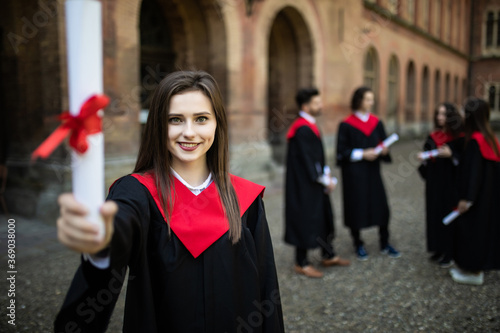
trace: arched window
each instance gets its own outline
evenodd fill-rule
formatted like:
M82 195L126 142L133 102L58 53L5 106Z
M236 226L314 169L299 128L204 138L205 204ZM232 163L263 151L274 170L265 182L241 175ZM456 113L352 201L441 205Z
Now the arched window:
M415 66L412 60L408 64L406 81L407 81L406 97L405 114L406 122L413 122L415 119L415 80L416 82L415 75Z
M495 54L500 55L500 6L488 8L485 12L483 18L483 43L482 41L483 49L483 54L485 53L491 55Z
M438 38L441 38L441 4L441 0L437 0L433 1L434 6L433 15L433 31L434 35Z
M413 0L407 0L407 9L406 7L407 13L407 17L408 21L413 23L415 20L415 1Z
M440 71L438 70L437 69L435 73L434 88L434 107L437 108L437 107L441 102L441 80Z
M399 11L399 0L388 0L387 3L387 7L389 11L393 14L397 15Z
M365 55L364 64L364 85L372 89L374 93L375 97L375 102L377 104L378 96L378 71L379 73L378 57L375 49L372 46ZM377 108L375 104L373 111L375 113L377 113Z
M485 99L489 102L490 108L491 113L492 111L492 116L496 116L493 112L497 113L500 112L500 82L489 82L486 86L486 94Z
M448 44L452 43L451 35L452 37L452 28L453 14L454 16L453 9L453 0L448 0L446 12L445 10L445 39Z
M388 82L387 115L387 120L394 122L396 121L396 117L398 106L398 102L399 70L398 61L395 55L392 55L389 62Z
M143 117L146 117L153 91L166 74L174 70L175 54L172 47L172 40L170 32L166 24L166 19L162 13L162 9L156 0L144 0L141 5L140 20L140 34L141 52L140 56L141 92L141 105L144 112Z
M429 31L429 0L420 0L421 6L421 14L422 20L421 18L421 23L425 31Z
M429 117L428 118L429 112L429 70L427 66L424 66L423 73L422 72L421 91L421 101L420 105L421 109L421 121L423 122L427 122Z

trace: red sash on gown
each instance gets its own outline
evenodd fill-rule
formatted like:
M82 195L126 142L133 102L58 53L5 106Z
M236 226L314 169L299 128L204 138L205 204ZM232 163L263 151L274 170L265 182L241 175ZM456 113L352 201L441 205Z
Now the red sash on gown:
M344 122L354 127L359 130L368 137L369 136L370 136L375 129L379 121L379 119L375 116L371 114L370 114L367 122L364 122L356 116L355 115L351 115L344 119Z
M475 140L478 144L480 149L481 154L485 159L490 160L497 162L500 162L500 156L496 155L494 150L488 143L486 139L481 132L474 132L471 137L471 139ZM500 151L500 145L497 139L495 137L495 143L499 151Z
M198 195L193 194L187 187L173 176L175 185L174 204L170 222L171 229L193 256L197 257L229 230L229 224L224 212L222 204L214 181L204 190ZM265 187L236 176L230 175L233 186L237 195L240 207L241 217L258 196L263 194ZM165 220L165 214L160 203L160 200L153 176L150 174L141 175L137 174L131 174L148 189L161 213Z
M296 132L300 127L304 126L308 126L318 137L319 138L320 137L320 133L318 128L315 124L310 122L304 118L302 117L298 117L291 125L287 134L287 140L289 140L295 136Z

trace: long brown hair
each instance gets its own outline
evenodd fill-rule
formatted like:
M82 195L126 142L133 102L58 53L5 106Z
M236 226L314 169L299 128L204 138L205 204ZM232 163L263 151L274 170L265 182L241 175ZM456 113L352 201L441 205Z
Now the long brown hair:
M229 237L234 244L241 238L241 224L240 211L237 196L230 180L229 169L229 156L227 118L220 91L215 79L209 74L203 71L178 71L170 74L161 81L155 91L151 101L148 119L143 134L134 173L144 173L149 172L154 175L160 198L161 203L168 224L170 227L170 218L173 208L173 200L171 192L174 187L173 179L170 175L170 169L172 162L172 157L167 148L168 128L168 117L171 98L175 95L190 91L201 91L211 102L217 123L214 141L207 153L207 166L213 177L227 218L229 222Z
M473 132L479 131L482 133L490 147L494 150L496 155L500 157L500 153L496 143L497 141L493 131L489 123L490 115L490 111L489 104L485 101L481 99L472 97L467 100L464 107L465 111L465 132L466 142L469 141Z
M459 112L457 108L452 104L447 102L443 102L437 106L434 112L434 123L435 127L447 132L456 138L462 134L464 130L464 126L462 117ZM444 106L446 110L445 115L446 118L444 126L439 126L437 118L439 111L440 106Z

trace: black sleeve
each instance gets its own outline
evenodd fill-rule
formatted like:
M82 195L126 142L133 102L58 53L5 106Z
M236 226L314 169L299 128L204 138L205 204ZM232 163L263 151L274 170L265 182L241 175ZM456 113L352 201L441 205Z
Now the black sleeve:
M465 147L465 139L463 138L459 138L457 139L452 141L447 144L450 148L452 152L452 156L451 158L457 161L460 161Z
M350 142L349 131L349 125L342 122L339 126L337 137L337 152L336 157L338 166L341 166L342 164L350 162L351 155L353 150L357 147L352 147L352 143Z
M377 126L380 134L380 138L382 141L386 139L387 137L384 126L381 120ZM380 159L385 162L388 163L392 162L392 158L390 152L388 154L384 156L382 155L380 155Z
M257 267L259 274L259 283L261 290L261 301L264 320L262 327L262 333L277 333L284 332L284 327L282 310L279 287L275 263L272 243L265 212L264 203L259 195L252 205L247 211L247 225L253 236L255 247L257 254Z
M293 139L296 150L294 153L296 158L302 165L306 172L306 177L312 182L317 182L321 172L322 173L323 164L321 160L317 159L312 152L311 147L313 143L316 139L316 135L310 128L306 126L302 126L297 130L295 135ZM317 165L320 165L320 170L317 169Z
M433 144L433 141L431 137L429 136L428 136L424 144L423 149L424 151L428 151L433 149L435 148L435 144Z
M426 179L427 171L427 166L425 162L422 162L418 168L418 171L420 175L424 180ZM428 136L423 146L423 151L428 151L433 149L433 147L432 140L430 136Z
M474 202L478 195L479 188L482 182L482 167L484 162L478 145L475 140L470 140L467 145L464 152L463 157L460 163L459 194L459 199Z
M140 252L141 242L141 220L149 220L149 206L145 187L140 184L136 179L129 175L118 180L111 189L107 199L116 201L118 207L118 211L114 221L114 232L110 247L110 267L103 269L96 268L90 262L83 260L74 277L61 309L57 315L54 324L55 332L105 332L123 284L129 262L136 259L133 254Z

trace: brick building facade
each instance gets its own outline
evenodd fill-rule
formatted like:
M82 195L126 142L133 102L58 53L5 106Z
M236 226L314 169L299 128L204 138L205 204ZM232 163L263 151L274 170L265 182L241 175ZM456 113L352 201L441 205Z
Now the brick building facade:
M321 125L329 158L333 156L335 134L339 121L349 113L349 100L353 90L363 84L370 85L376 93L376 113L385 120L389 131L396 131L404 135L418 135L430 129L434 105L445 100L460 104L468 94L480 94L484 98L495 87L497 101L500 87L486 83L476 91L473 84L483 76L490 82L499 82L498 43L479 48L477 40L488 32L496 43L499 37L499 1L441 0L178 0L103 0L103 35L104 89L113 101L105 111L106 184L132 170L138 149L143 120L147 115L148 97L160 79L173 69L205 69L216 77L223 92L230 121L232 172L264 183L281 168L285 146L284 133L297 112L293 96L299 87L315 85L322 91L324 108ZM57 211L55 200L59 192L71 189L69 148L61 146L47 161L29 162L29 154L58 124L57 115L68 107L67 89L63 0L22 0L5 4L0 15L0 28L2 33L0 94L2 131L1 162L10 168L6 197L10 211L50 219ZM488 9L494 16L488 22Z

